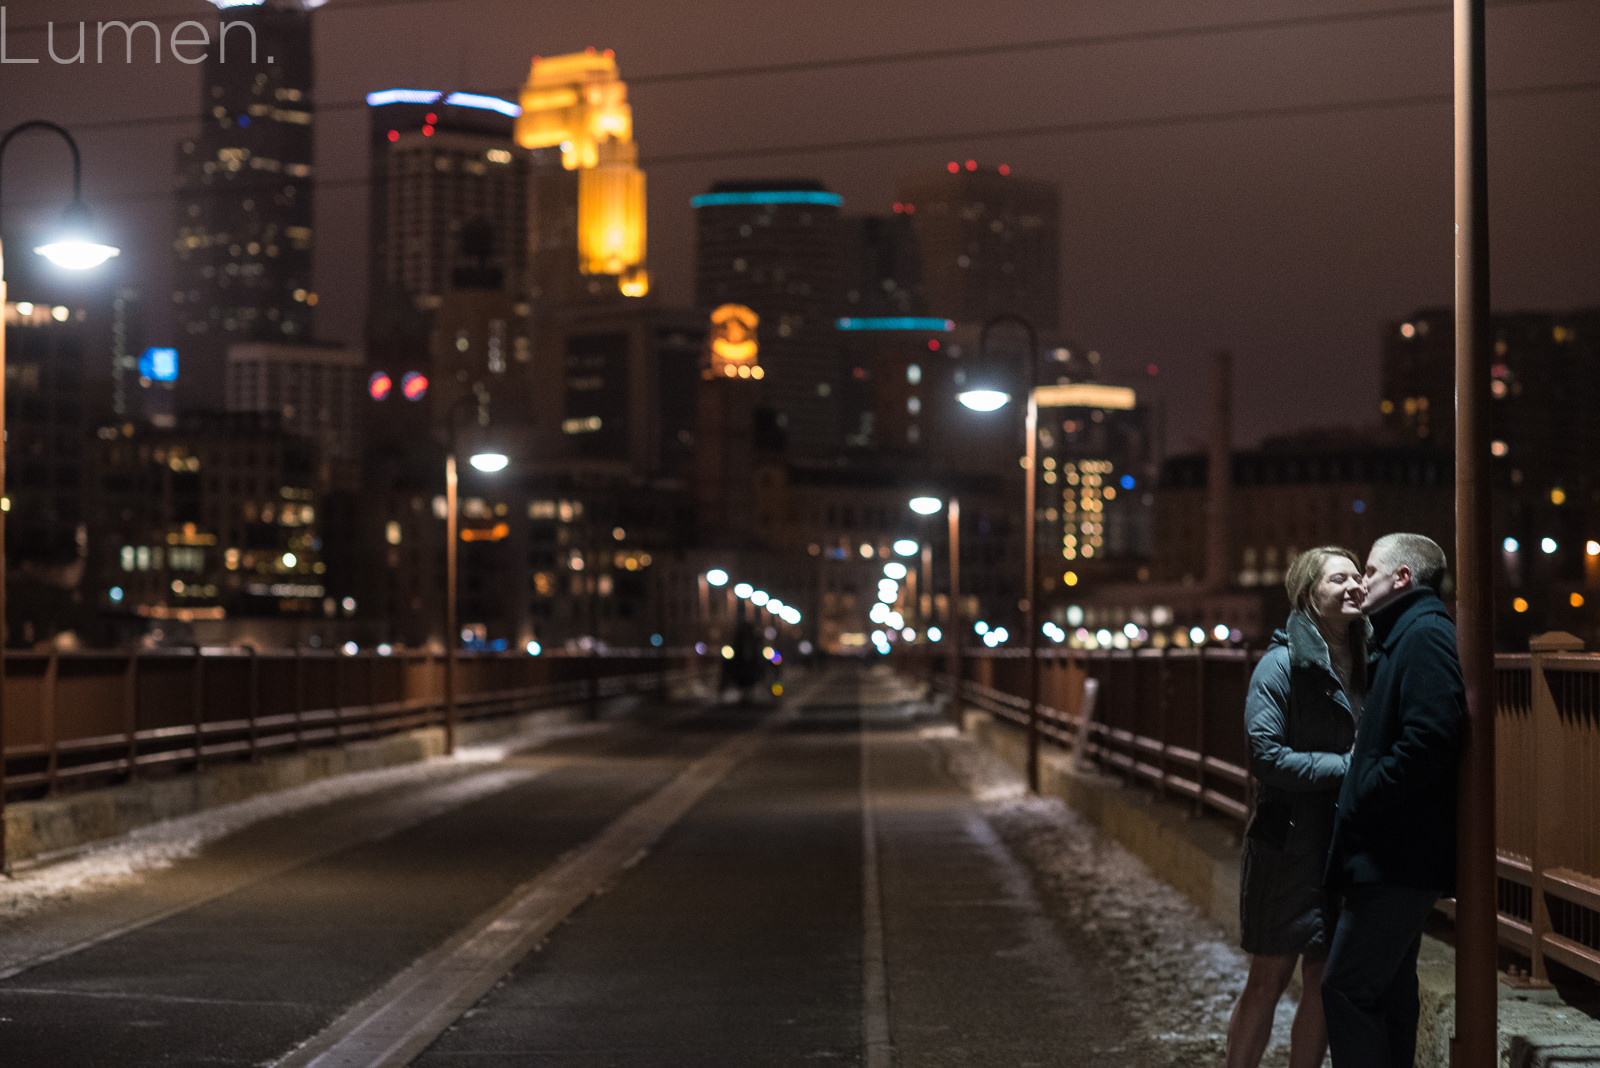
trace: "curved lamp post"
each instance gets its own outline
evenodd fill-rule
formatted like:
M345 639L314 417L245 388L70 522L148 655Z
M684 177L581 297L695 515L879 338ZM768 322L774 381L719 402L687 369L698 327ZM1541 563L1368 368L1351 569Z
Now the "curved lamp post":
M980 377L979 381L971 383L957 398L968 408L981 412L996 411L1012 399L987 356L989 333L994 326L1008 323L1022 326L1028 338L1025 421L1024 564L1025 568L1024 625L1028 661L1027 776L1030 790L1037 793L1040 786L1039 761L1040 733L1037 605L1039 598L1038 569L1036 563L1036 497L1039 390L1037 361L1039 348L1036 330L1029 320L1015 314L1002 314L989 319L982 326L979 339Z
M460 640L457 599L458 571L458 434L457 419L467 406L481 404L477 396L469 395L457 401L450 410L447 419L449 442L445 465L447 527L446 580L445 688L446 692L445 755L454 753L457 710L456 675L457 645ZM508 467L509 459L504 453L485 450L471 454L468 461L474 469L486 473L497 473Z
M954 494L946 500L930 496L921 496L910 499L909 506L912 511L923 516L932 516L942 508L947 511L949 552L949 591L947 627L950 646L948 654L952 693L952 716L959 721L961 715L962 681L962 663L961 650L963 635L960 607L960 502ZM925 633L928 624L924 619L923 624Z
M73 168L72 198L55 233L33 251L66 269L79 270L92 268L119 254L120 249L93 239L91 217L81 198L81 156L75 140L63 126L43 120L32 120L12 127L0 139L0 168L3 172L4 151L18 134L32 130L51 131L65 140L71 152ZM4 711L6 588L7 580L4 549L7 503L0 506L0 870L10 870L5 848L3 723ZM5 467L3 443L5 439L5 369L6 363L4 325L0 321L0 502L5 498ZM0 241L0 318L6 303L3 241Z

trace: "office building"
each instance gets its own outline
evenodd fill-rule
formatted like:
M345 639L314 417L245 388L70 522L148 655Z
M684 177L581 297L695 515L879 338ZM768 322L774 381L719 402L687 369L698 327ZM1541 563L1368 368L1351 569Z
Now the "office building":
M495 269L501 287L520 294L527 286L529 159L511 137L519 106L503 99L474 93L393 88L368 94L370 199L369 204L369 284L375 308L385 308L400 294L422 312L437 308L453 272L464 266L460 255L465 235L474 235L478 265Z
M220 403L226 345L240 341L294 342L311 339L315 295L312 285L314 164L313 145L314 93L311 0L271 0L257 5L225 5L201 70L200 131L178 147L173 305L177 346L187 358L181 393L188 404L213 407Z
M787 439L788 455L803 459L831 459L844 451L840 406L841 354L835 323L841 306L846 260L846 232L840 216L842 198L814 180L798 180L720 182L692 200L696 224L695 302L707 311L728 304L747 306L759 316L758 335L766 376L761 385L761 403L772 410Z
M1041 336L1053 335L1060 327L1060 189L1055 184L1016 177L1008 165L993 166L970 160L949 162L941 172L901 179L895 192L895 213L910 220L916 243L922 300L928 313L964 322L981 322L997 314L1016 314L1030 321Z
M1553 630L1572 632L1589 641L1600 640L1600 539L1600 430L1592 415L1600 405L1600 376L1593 371L1600 354L1600 310L1588 309L1564 313L1496 313L1491 320L1494 349L1488 386L1493 539L1497 547L1496 642L1503 650L1525 649L1529 636ZM1449 309L1430 309L1384 327L1380 413L1385 430L1396 440L1449 455L1455 444L1455 320Z
M356 481L361 450L363 352L338 346L306 344L293 345L256 342L231 345L227 352L227 373L225 381L225 409L230 412L257 413L278 417L285 432L302 437L315 448L320 488L352 486Z

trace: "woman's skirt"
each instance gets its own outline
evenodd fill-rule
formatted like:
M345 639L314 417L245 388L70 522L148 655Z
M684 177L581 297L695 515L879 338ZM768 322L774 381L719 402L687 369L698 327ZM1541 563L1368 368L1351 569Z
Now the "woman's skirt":
M1240 902L1241 946L1248 954L1282 956L1305 954L1315 959L1326 955L1336 917L1335 896L1323 888L1325 857L1319 853L1289 853L1258 840L1246 837L1241 857L1241 895Z

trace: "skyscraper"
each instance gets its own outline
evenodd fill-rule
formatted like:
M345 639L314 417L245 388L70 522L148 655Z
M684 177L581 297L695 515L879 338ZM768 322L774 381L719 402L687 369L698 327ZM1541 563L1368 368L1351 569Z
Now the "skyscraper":
M463 234L470 230L487 237L487 247L479 250L481 262L500 272L500 287L519 293L525 290L528 236L528 159L511 138L518 106L498 98L471 93L392 89L368 94L371 191L369 203L369 285L375 307L387 307L392 297L404 294L418 310L434 310L460 261Z
M896 192L895 213L910 217L918 249L923 295L928 313L966 322L979 322L1005 312L1030 320L1041 336L1052 335L1060 326L1059 286L1060 190L1055 184L1012 177L1009 166L988 167L969 161L950 161L943 172L901 179Z
M811 179L719 182L692 201L696 218L696 303L707 310L729 303L747 306L759 315L758 341L766 374L762 384L763 404L775 411L787 437L791 458L834 458L844 449L839 406L841 356L835 321L840 311L846 254L846 233L839 214L843 198Z
M201 130L178 147L173 301L179 347L186 361L182 389L187 402L214 406L220 402L225 346L233 341L299 341L312 335L313 121L312 0L269 0L251 7L218 3L224 10L202 67Z

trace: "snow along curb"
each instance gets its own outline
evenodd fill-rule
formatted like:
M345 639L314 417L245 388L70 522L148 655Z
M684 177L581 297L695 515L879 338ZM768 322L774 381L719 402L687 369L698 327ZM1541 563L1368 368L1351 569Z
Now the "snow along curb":
M1074 771L1069 754L1045 750L1040 753L1040 793L1057 797L1147 865L1152 874L1182 892L1236 941L1238 936L1239 852L1237 828L1216 818L1191 818L1186 804L1157 797L1151 790L1126 788L1119 777ZM1524 992L1500 985L1499 1009L1500 1063L1511 1068L1600 1064L1600 1023L1560 1000L1553 992ZM1418 966L1421 1006L1416 1068L1449 1068L1455 1006L1453 948L1425 935ZM1026 735L984 713L966 710L963 730L1015 768L1026 767Z

